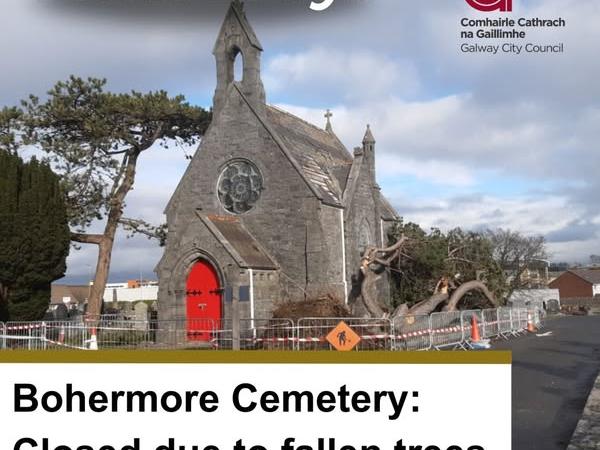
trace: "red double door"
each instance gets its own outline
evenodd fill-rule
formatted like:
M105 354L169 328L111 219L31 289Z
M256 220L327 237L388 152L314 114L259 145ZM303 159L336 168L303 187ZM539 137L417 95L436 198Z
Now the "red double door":
M187 336L188 340L201 341L209 341L213 330L218 329L222 313L221 296L222 291L219 280L218 274L212 265L206 261L200 260L194 264L189 274L186 285Z

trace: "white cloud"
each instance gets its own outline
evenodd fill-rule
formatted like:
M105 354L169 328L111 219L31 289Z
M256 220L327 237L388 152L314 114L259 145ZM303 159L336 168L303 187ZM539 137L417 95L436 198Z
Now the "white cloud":
M397 184L402 185L402 177L407 176L411 176L428 183L431 183L442 186L467 187L475 185L475 178L470 170L461 164L441 161L437 160L421 160L414 158L386 153L377 159L377 173L379 177L393 177L397 178Z
M577 219L579 212L575 207L567 209L568 199L561 197L548 197L540 198L520 196L508 199L487 195L473 195L461 197L442 198L436 201L432 199L420 200L418 204L408 202L404 205L410 210L406 218L421 224L425 227L437 226L445 229L459 226L467 229L496 228L500 227L513 229L528 234L546 234L560 229ZM401 213L403 205L401 201L398 207Z
M464 55L458 49L459 18L478 14L461 1L435 0L416 2L384 0L341 2L325 14L310 14L303 3L259 0L247 2L248 15L265 49L263 74L268 99L314 123L324 124L323 108L333 108L333 127L349 148L360 145L367 122L371 124L377 141L378 171L381 177L399 177L390 196L424 225L440 221L469 227L493 223L525 231L553 233L571 225L583 231L585 223L600 225L599 179L600 85L596 80L600 69L600 3L596 0L544 0L516 2L516 14L530 16L564 16L568 22L565 30L529 30L532 40L565 40L566 53L553 56ZM54 82L71 73L109 77L111 90L167 88L172 94L182 92L206 104L214 90L214 63L211 48L226 5L222 2L206 2L208 10L187 2L174 9L171 2L103 2L4 0L0 9L5 24L0 32L0 47L8 68L0 84L0 102L13 103L31 92L41 94ZM187 164L179 152L156 152L142 157L137 184L129 199L127 214L153 221L162 219L162 210ZM120 237L115 248L114 272L132 269L138 259L153 267L161 252L144 240L125 241ZM502 195L486 185L485 175L527 180L527 187L540 182L539 192ZM440 187L439 192L423 198L416 205L402 195L402 177L412 177ZM599 252L600 242L588 240L554 244L557 254L570 258ZM82 273L83 253L93 262L91 250L71 256L69 271ZM456 198L456 190L474 195ZM176 13L180 7L190 14Z
M366 124L370 123L377 142L377 152L382 158L421 162L426 165L436 161L450 168L462 167L456 174L458 184L468 182L473 172L486 170L530 178L543 178L565 175L565 171L576 171L580 163L587 167L590 157L600 163L600 155L587 155L588 161L573 161L574 167L558 166L554 159L564 151L577 149L586 155L595 143L596 130L594 124L586 118L556 116L555 111L546 111L542 106L527 103L489 108L468 94L436 98L426 101L405 101L394 96L375 102L370 100L350 107L345 106L333 107L333 128L350 149L360 144ZM280 103L280 106L314 123L324 124L323 110ZM573 127L580 129L577 147L573 146ZM455 174L449 171L449 179Z
M276 94L286 91L305 92L315 95L325 92L329 95L336 95L348 101L355 101L367 98L377 98L388 97L391 91L403 96L414 97L420 90L420 83L416 68L411 62L394 59L372 51L360 50L343 51L334 49L314 48L307 51L293 54L287 53L278 55L268 62L264 79L269 91Z
M445 198L441 200L429 199L421 199L420 203L416 204L405 198L393 202L406 220L418 223L425 229L436 227L446 230L456 227L467 229L508 228L529 235L539 234L546 235L568 229L578 222L583 211L571 204L568 198L551 196L539 198L519 196L508 199L485 195L475 195L459 198ZM563 242L548 242L547 247L552 259L558 261L587 262L587 256L597 251L600 247L600 238L593 236L581 240L575 239ZM403 207L407 210L403 215Z

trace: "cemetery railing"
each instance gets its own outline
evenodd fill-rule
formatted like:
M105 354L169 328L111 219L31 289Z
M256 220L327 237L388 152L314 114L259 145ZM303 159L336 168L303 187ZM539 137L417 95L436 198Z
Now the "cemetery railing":
M240 319L239 348L243 350L282 350L315 351L333 349L326 336L343 320L360 339L354 349L358 351L380 350L399 351L419 351L449 349L469 349L476 345L473 338L490 339L517 336L526 332L530 321L539 329L543 326L544 313L541 309L503 308L447 312L380 319L336 317L324 318L301 318L295 322L290 319ZM146 321L124 320L117 317L103 317L92 321L49 321L0 323L0 349L41 350L150 349L199 349L214 350L234 348L234 334L232 321L228 319L216 320L207 319L189 320L154 320Z

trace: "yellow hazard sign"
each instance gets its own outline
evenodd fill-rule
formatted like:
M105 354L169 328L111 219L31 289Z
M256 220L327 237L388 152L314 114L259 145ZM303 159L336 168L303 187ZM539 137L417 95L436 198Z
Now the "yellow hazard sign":
M360 336L355 332L342 320L326 337L327 341L338 351L351 351L361 340Z

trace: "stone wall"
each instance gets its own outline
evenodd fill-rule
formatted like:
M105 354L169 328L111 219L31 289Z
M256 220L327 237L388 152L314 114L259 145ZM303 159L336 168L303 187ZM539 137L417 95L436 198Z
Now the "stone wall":
M224 216L229 215L218 200L217 189L219 176L227 162L236 159L249 160L257 167L263 178L264 189L258 202L249 212L238 216L242 224L273 258L283 274L276 277L279 283L273 290L274 294L262 295L263 298L302 299L305 295L317 295L324 291L343 296L341 245L341 226L338 209L322 205L317 199L236 89L232 87L229 92L230 96L220 115L210 127L167 209L169 230L164 257L157 270L161 286L159 296L161 303L171 306L161 306L161 313L168 317L181 316L181 307L168 313L165 308L174 308L172 292L185 290L185 279L182 274L190 267L181 268L177 278L170 275L182 252L194 245L202 255L206 253L223 274L227 272L225 266L232 264L236 266L232 273L240 269L197 217L197 212ZM224 279L227 285L239 282L239 276L235 274Z
M596 307L600 307L600 297L580 297L564 298L560 300L561 305L568 306L577 306Z

